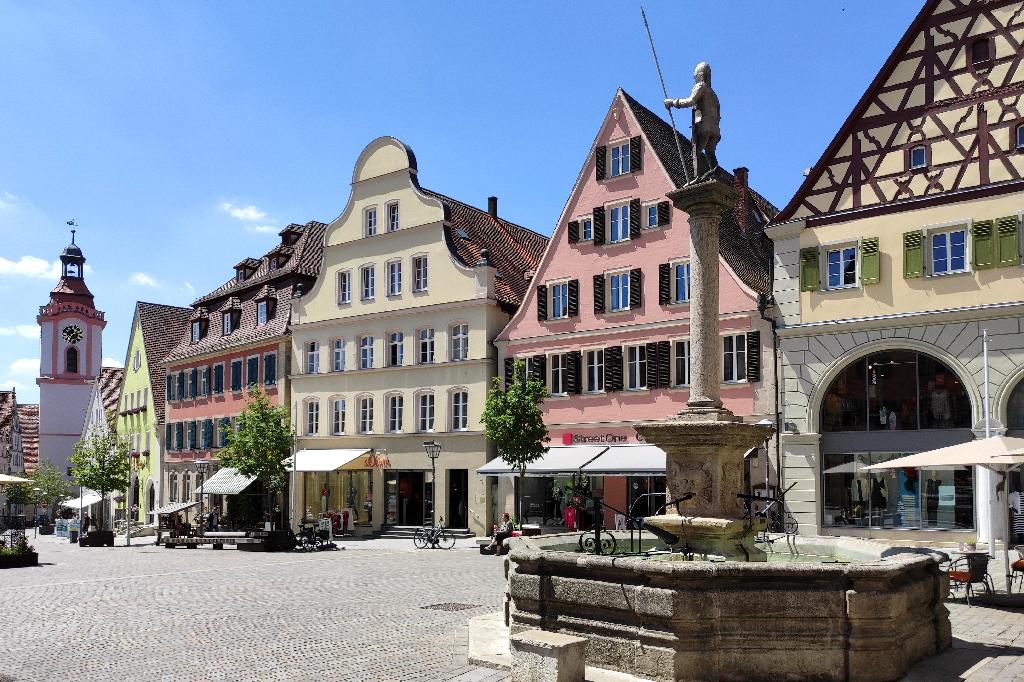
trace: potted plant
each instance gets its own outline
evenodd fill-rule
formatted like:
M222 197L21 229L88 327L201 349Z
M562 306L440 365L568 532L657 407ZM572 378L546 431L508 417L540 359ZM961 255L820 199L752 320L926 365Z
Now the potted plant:
M12 546L8 547L0 540L0 569L26 567L38 565L38 554L33 547L29 545L25 536L21 536Z

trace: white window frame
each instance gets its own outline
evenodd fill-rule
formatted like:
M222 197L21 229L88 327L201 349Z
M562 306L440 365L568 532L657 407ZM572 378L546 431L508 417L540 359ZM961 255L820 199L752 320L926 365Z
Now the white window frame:
M460 387L451 391L449 400L451 419L451 431L467 431L469 424L468 407L469 409L469 393L468 389ZM464 396L463 400L457 401L458 396Z
M194 320L191 325L191 339L192 343L196 343L201 340L202 336L201 331L202 325L200 320Z
M692 261L688 259L670 261L671 293L671 304L675 305L690 304L692 295ZM678 277L678 268L685 268L685 276L684 278L686 290L683 296L680 296Z
M222 313L222 336L228 336L233 333L232 316L232 312L228 311Z
M305 361L304 368L306 374L319 374L319 358L320 352L319 341L309 341L304 344L304 357Z
M308 436L317 436L319 433L319 400L314 398L306 401L305 410L305 434Z
M330 399L331 411L331 425L332 435L344 435L345 431L345 424L347 408L346 401L343 397L334 396Z
M360 267L360 277L361 301L371 301L375 299L375 265L369 264Z
M569 292L568 290L569 280L560 280L548 284L548 303L549 319L568 319ZM561 304L560 311L557 305ZM560 297L563 300L559 301Z
M583 242L586 241L593 241L593 218L591 214L577 219L579 224L579 241ZM589 223L589 231L588 233L587 226Z
M385 206L385 216L387 221L386 232L394 232L400 229L400 216L399 203L397 200L388 202Z
M433 391L421 391L416 394L416 420L417 432L422 433L430 433L435 432L436 426L436 398Z
M257 326L262 326L268 323L269 317L269 301L265 300L257 301L257 320L256 322Z
M672 375L672 386L676 388L687 387L690 385L692 370L692 349L690 343L690 338L671 339ZM680 377L678 362L677 344L685 344L685 350L686 366L684 370L684 376Z
M631 166L630 146L631 142L629 138L613 142L608 147L608 161L607 166L609 178L615 178L630 174L633 170ZM618 172L616 172L615 161L616 163L616 150L618 153Z
M363 209L363 232L365 237L371 237L376 235L378 230L378 223L377 206L370 206Z
M338 271L337 276L337 302L339 306L350 304L352 299L352 271L348 269Z
M429 263L427 255L417 255L412 257L412 267L414 279L413 282L413 293L419 293L426 292L429 287Z
M568 353L562 352L560 353L552 353L548 355L546 365L547 363L549 394L553 396L563 396L568 395L567 379L568 375L567 368Z
M607 232L608 236L607 244L617 244L626 242L630 240L630 220L629 201L610 205L606 208L606 214L608 218ZM619 230L618 238L616 238L615 229L617 225ZM616 213L619 217L618 221L613 220Z
M393 297L401 296L402 291L402 260L391 260L386 263L387 281L387 297Z
M400 331L389 331L386 336L387 350L386 359L388 367L399 367L404 365L404 333ZM397 358L393 358L392 350L397 347ZM393 359L397 359L397 362L393 362Z
M649 361L646 344L634 344L624 346L623 356L625 375L625 389L629 391L643 391L649 388L648 380L649 374L648 369ZM642 374L643 384L639 383Z
M612 272L606 273L606 309L612 313L629 311L630 307L630 270L621 270ZM620 281L620 297L625 301L624 307L616 307L614 281ZM621 295L624 290L624 296ZM622 285L624 281L624 289Z
M436 333L434 328L422 328L417 331L417 365L434 364L436 361ZM428 359L424 360L424 355L427 355ZM423 353L426 349L427 353Z
M746 372L746 332L723 334L721 344L722 369L721 382L729 384L747 383ZM727 339L732 340L732 352L726 350ZM726 378L726 372L731 369L733 376L730 380Z
M341 338L336 338L331 341L331 371L336 372L341 372L345 370L346 366L346 347L345 340Z
M971 236L973 220L959 220L927 226L924 229L925 269L927 276L944 276L961 274L971 272L972 265ZM950 266L952 262L949 235L960 231L964 232L964 268L955 270L949 269L944 272L936 272L935 265L933 243L933 237L939 235L946 235L947 262ZM997 238L997 234L993 234L993 239Z
M591 348L582 350L584 363L585 379L584 392L588 394L600 394L605 392L605 348Z
M402 433L404 421L404 396L399 393L390 393L385 396L385 402L388 433Z
M917 170L926 169L929 164L929 150L927 145L919 144L920 145L915 145L908 151L907 162L909 170ZM921 149L923 153L923 161L919 164L914 164L914 152Z
M357 398L358 414L358 429L359 433L370 434L374 432L374 400L372 395L364 395Z
M824 275L822 279L822 288L826 291L830 291L855 288L859 287L860 271L860 247L859 242L846 240L822 245L819 250L820 258L819 268ZM847 249L853 249L855 262L854 279L853 283L847 284L842 282L844 271L844 256ZM839 268L840 284L831 287L829 280L829 254L839 252Z
M359 369L372 369L374 365L374 337L371 335L364 335L359 337Z
M469 323L461 322L450 324L449 329L450 344L449 342L450 352L449 356L452 362L460 362L469 360Z

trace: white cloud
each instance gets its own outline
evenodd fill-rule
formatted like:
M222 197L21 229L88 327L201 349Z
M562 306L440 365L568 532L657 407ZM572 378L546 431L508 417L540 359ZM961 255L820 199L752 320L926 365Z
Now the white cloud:
M242 221L253 222L262 220L268 216L266 212L261 210L254 205L244 206L237 206L228 202L220 203L220 209L226 212L234 218Z
M141 286L155 288L160 288L161 285L151 276L149 274L142 272L136 272L129 276L129 283L136 286Z
M31 339L38 339L40 335L40 328L35 325L17 325L10 327L0 327L0 336L7 336L16 335Z
M190 293L194 295L196 291L193 285L190 283L186 281L184 284L183 289Z
M53 279L59 278L61 274L61 267L59 262L49 262L43 259L32 256L23 256L17 261L12 261L0 256L0 275L19 276ZM87 266L86 272L90 271Z
M21 391L22 393L33 390L35 387L15 380L10 378L0 381L0 390L4 390L4 391L13 389L16 391ZM18 399L19 403L23 401L23 396L19 394Z
M23 358L13 361L9 368L10 373L17 376L39 376L40 360L37 358Z
M2 191L0 194L0 210L11 210L19 201L18 197L6 191Z
M263 234L275 234L279 232L279 228L273 225L247 225L245 229L249 232Z
M124 367L122 362L110 357L104 357L101 363L103 367Z

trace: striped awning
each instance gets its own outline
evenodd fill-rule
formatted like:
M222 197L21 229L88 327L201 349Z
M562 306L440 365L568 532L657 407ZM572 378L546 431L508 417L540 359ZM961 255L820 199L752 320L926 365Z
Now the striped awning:
M239 494L247 487L256 480L256 477L250 477L242 475L235 469L226 467L219 470L199 487L195 492L200 495L206 494L229 495Z
M174 513L199 504L196 502L175 502L163 506L154 510L150 513L158 515L162 515Z

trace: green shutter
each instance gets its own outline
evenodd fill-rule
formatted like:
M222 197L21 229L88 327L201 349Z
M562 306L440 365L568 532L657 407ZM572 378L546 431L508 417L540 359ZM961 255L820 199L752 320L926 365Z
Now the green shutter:
M921 277L923 273L923 236L921 231L917 230L915 231L907 232L903 234L903 244L904 278L912 278Z
M973 264L976 269L985 269L992 268L995 263L995 244L993 238L993 220L984 220L974 222L971 231L973 239L972 249L973 255Z
M880 279L880 266L879 239L875 237L862 239L860 247L861 251L860 280L863 285L878 283Z
M1014 266L1020 264L1018 220L1016 216L1007 216L996 221L998 266Z
M800 250L800 285L801 291L814 291L818 290L820 285L819 278L819 265L818 246L804 248Z

